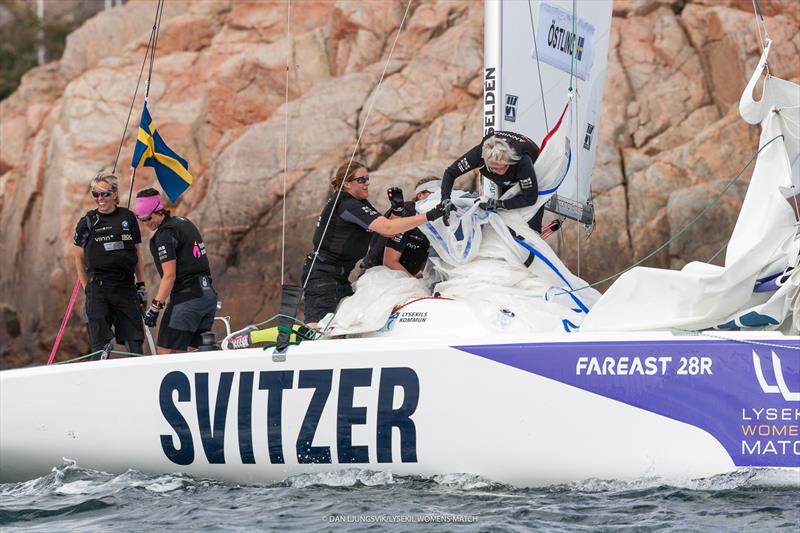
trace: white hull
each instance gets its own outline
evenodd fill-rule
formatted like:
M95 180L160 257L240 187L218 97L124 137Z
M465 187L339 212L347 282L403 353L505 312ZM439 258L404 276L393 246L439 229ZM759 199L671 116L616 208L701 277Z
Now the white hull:
M456 337L409 340L378 338L310 342L289 348L287 362L273 363L270 352L257 349L103 361L0 372L0 482L37 478L68 457L83 467L116 473L132 469L150 473L183 472L196 476L244 483L277 481L296 474L356 467L405 475L470 473L521 486L542 485L594 478L627 480L647 476L677 479L705 477L748 466L786 467L800 476L800 338L771 333L725 333L733 341L650 332L646 333L553 335L496 344ZM627 375L607 375L611 366Z

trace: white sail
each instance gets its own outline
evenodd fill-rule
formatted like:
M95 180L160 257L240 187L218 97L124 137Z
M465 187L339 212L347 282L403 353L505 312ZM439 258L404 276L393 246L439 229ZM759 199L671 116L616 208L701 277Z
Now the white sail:
M554 127L566 105L572 87L574 98L568 133L572 151L568 174L547 206L551 210L588 224L593 218L590 202L590 187L598 137L598 129L609 43L612 9L612 0L577 0L573 14L573 0L487 0L485 4L484 93L484 134L497 130L510 130L526 135L540 145L548 132ZM483 185L494 195L493 184L488 182Z
M771 76L765 78L762 99L756 102L751 95L766 63L769 52L768 45L740 101L740 114L749 123L760 123L762 130L755 167L740 213L727 248L724 267L694 261L678 271L638 267L623 274L602 297L588 315L582 326L587 331L678 328L693 329L715 328L726 330L745 328L775 329L783 326L790 331L796 331L800 325L797 314L800 295L800 237L796 215L786 198L797 190L796 166L800 151L800 85Z

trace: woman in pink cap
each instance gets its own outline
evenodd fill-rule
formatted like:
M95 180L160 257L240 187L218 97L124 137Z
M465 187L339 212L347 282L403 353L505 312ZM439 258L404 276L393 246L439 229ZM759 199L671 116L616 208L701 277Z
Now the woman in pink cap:
M145 325L155 327L161 310L166 308L157 337L158 353L186 352L189 346L197 347L202 343L201 334L211 330L217 306L217 295L212 286L210 267L202 237L197 227L185 217L172 216L162 203L159 192L151 187L137 193L135 208L136 217L143 226L154 232L150 240L149 247L161 280L158 290L145 316Z

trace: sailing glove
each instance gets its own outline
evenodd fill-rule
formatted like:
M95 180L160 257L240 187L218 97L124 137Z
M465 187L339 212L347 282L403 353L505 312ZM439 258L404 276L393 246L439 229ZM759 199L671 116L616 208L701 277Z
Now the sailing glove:
M503 201L493 198L489 198L479 203L479 207L485 211L496 211L504 208Z
M137 282L136 285L137 298L137 302L139 306L143 311L147 306L147 293L144 282Z
M404 201L402 189L398 187L390 187L387 191L387 193L391 207L391 210L394 215L399 217L406 216L405 211Z
M442 208L442 215L443 221L446 226L450 226L450 215L457 209L449 198L444 200L437 207Z
M146 326L150 327L154 327L157 325L158 317L160 312L160 308L154 307L156 306L152 304L144 316L144 322Z
M430 222L442 217L444 214L442 204L440 204L426 212L426 219Z

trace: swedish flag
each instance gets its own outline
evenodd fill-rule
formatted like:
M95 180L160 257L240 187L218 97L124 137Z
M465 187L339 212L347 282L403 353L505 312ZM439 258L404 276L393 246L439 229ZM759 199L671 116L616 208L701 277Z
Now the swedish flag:
M193 176L189 173L187 161L170 149L163 140L153 124L145 101L139 128L137 140L131 165L134 169L144 166L153 167L161 187L173 203L193 183Z

